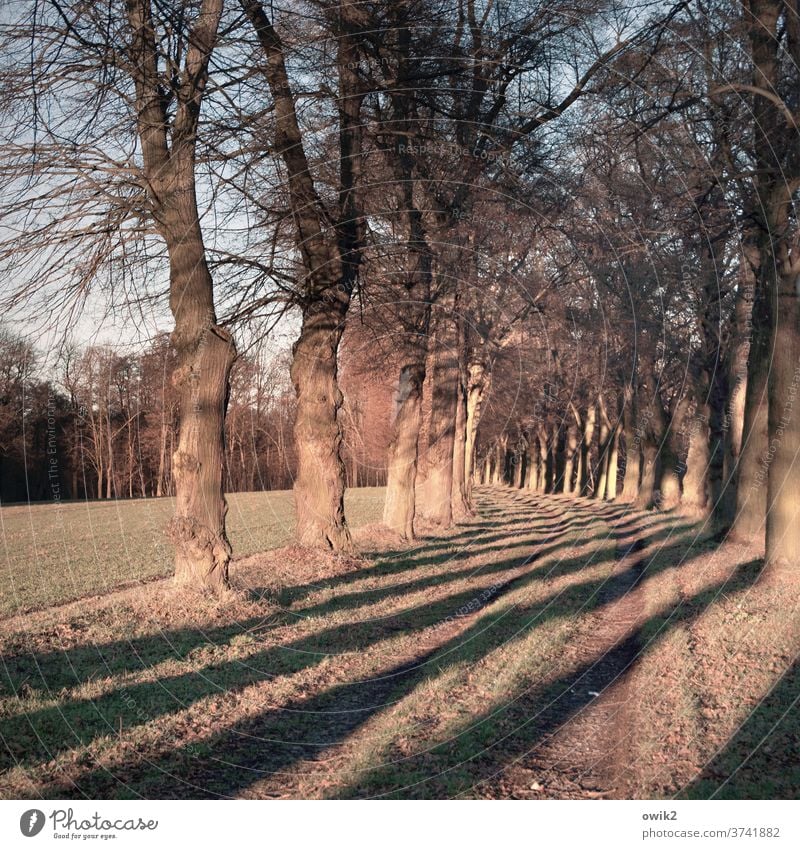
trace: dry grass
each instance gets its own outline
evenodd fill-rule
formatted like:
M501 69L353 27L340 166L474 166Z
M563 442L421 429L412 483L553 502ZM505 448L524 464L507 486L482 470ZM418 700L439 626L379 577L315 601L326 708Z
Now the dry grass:
M3 667L0 727L7 750L0 760L0 795L8 797L451 797L582 797L597 795L670 795L692 783L687 794L707 795L724 787L740 796L785 792L792 771L774 754L767 783L736 767L751 748L752 734L703 772L706 763L789 666L798 645L796 609L778 601L781 590L757 586L753 552L711 542L700 530L671 517L626 512L625 507L503 490L481 491L479 516L442 538L425 538L415 548L404 548L374 527L361 532L362 558L313 557L290 547L240 559L234 571L238 591L218 602L178 593L164 581L0 622ZM775 697L784 710L798 691L784 684Z
M163 577L171 572L173 550L164 533L164 527L174 511L174 498L153 499L0 507L0 522L2 569L0 573L0 617L59 603L91 594L104 593L126 584ZM231 493L229 500L228 528L235 555L242 556L285 545L293 534L294 518L292 492ZM347 491L347 515L355 527L376 521L381 515L383 489L366 488Z

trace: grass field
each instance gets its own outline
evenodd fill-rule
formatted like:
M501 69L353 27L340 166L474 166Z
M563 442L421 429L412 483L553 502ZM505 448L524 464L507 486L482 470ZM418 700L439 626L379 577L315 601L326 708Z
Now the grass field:
M360 557L337 557L286 548L239 559L232 570L236 591L216 600L157 581L0 621L0 798L349 798L354 797L479 798L794 798L800 786L800 716L790 708L800 699L800 621L796 588L759 583L760 552L717 539L702 525L668 514L644 513L616 504L496 488L478 490L478 514L444 534L401 547L372 528L362 532ZM245 496L232 514L242 545L286 539L290 501L287 495ZM352 493L351 514L370 522L380 509L380 491Z
M91 594L102 593L131 582L158 578L170 573L172 566L172 549L164 533L164 527L174 511L174 499L164 498L0 507L1 559L0 617L55 604ZM293 500L291 491L229 494L228 532L236 557L285 545L293 534L294 516ZM381 517L383 489L374 488L348 490L346 501L347 516L354 527L377 521Z

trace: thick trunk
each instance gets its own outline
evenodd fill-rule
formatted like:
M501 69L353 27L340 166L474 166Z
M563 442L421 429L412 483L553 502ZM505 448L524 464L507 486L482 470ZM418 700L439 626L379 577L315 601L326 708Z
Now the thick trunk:
M613 429L611 436L610 450L608 456L608 467L605 491L603 496L606 500L611 501L615 500L617 495L618 454L619 448L619 425L617 424Z
M747 383L747 367L750 342L750 326L756 281L755 270L758 266L757 248L747 239L740 262L740 271L734 311L732 334L726 364L729 391L724 420L724 465L722 475L722 493L716 509L717 519L722 523L731 524L736 514L736 495L744 420Z
M663 412L658 396L654 394L653 401L654 415L652 421L658 428L654 437L660 441L657 492L658 505L661 509L668 510L676 508L681 501L681 474L683 467L680 461L681 448L679 441L690 405L690 398L686 396L678 401L671 419L667 419Z
M467 488L467 503L471 505L472 470L475 459L475 450L478 428L480 421L483 407L483 403L489 387L490 375L483 362L475 361L468 364L467 375L466 419L465 448L465 477Z
M594 493L595 498L603 500L605 496L607 484L609 465L610 441L610 433L611 429L603 397L599 397L600 423L598 437L599 441L597 486Z
M569 424L566 433L566 440L564 450L564 456L565 460L564 465L563 478L561 482L561 491L566 494L573 493L573 476L575 472L575 463L578 456L580 425L580 421L576 411L574 414L576 421Z
M770 345L769 334L770 314L769 301L763 285L759 283L754 295L744 411L742 438L736 482L736 508L730 536L740 541L763 542L767 502L767 489L766 472L762 466L767 452L768 442L768 423L767 378L770 368Z
M650 437L646 436L641 440L642 466L641 480L634 503L638 509L648 509L655 505L656 499L656 486L659 458L659 451L658 446Z
M172 462L176 499L176 514L169 525L170 535L176 547L175 578L178 583L219 591L227 585L231 548L227 538L225 524L227 508L223 487L224 421L228 387L228 379L234 355L233 343L228 333L215 325L208 326L195 347L186 349L178 342L178 365L176 385L179 394L181 411L177 445Z
M581 460L580 495L588 495L591 487L593 489L593 483L590 465L592 446L596 424L596 407L592 403L588 408L584 420L584 424L583 435L581 445Z
M300 335L293 348L291 376L297 399L294 435L297 454L297 474L294 485L296 512L296 536L300 545L337 551L352 550L352 542L344 513L345 469L341 456L342 434L338 414L343 399L338 384L338 347L344 327L344 321L349 304L349 296L339 288L337 296L317 301L305 311Z
M537 430L537 436L539 455L538 471L539 469L537 491L541 493L546 493L548 487L547 474L549 450L548 449L548 442L547 431L543 426L539 426Z
M456 411L454 427L454 444L452 458L452 513L454 521L462 521L472 515L468 493L466 459L467 419L467 380L466 365L462 367L460 362L457 389ZM459 319L459 349L463 354L463 328Z
M522 488L523 484L523 476L525 472L525 454L519 451L514 454L514 467L512 484L514 488Z
M641 436L638 419L638 405L636 396L631 387L626 387L625 400L623 411L623 421L625 445L625 467L622 491L619 496L619 500L626 503L634 503L638 496L640 484L642 467L641 448Z
M422 486L423 500L422 507L425 517L434 524L444 528L452 525L453 460L455 439L455 423L459 381L458 355L453 322L451 315L442 315L433 342L431 373L432 386L430 424L427 454L426 477Z
M531 440L531 445L528 457L528 472L526 484L527 488L533 491L538 491L539 487L539 454L538 437L533 436Z
M425 376L425 367L424 363L404 367L401 371L397 397L397 409L388 456L387 487L383 518L384 523L408 539L414 539L415 497L419 435L421 420L423 383Z
M709 418L710 412L708 404L701 404L693 417L689 435L689 444L686 465L686 472L683 479L683 491L680 508L683 514L694 517L704 517L708 515L712 504L707 471L710 463L710 437Z
M236 353L230 334L216 324L213 306L213 284L206 264L202 238L193 211L195 204L190 202L165 229L171 268L171 306L176 320L172 340L177 353L177 367L172 378L179 396L180 414L177 445L172 458L172 472L175 485L176 513L169 526L170 535L176 547L175 578L178 583L203 587L218 591L227 585L231 548L226 535L225 520L227 509L223 481L224 455L224 429L230 371Z
M775 299L776 308L772 311L771 334L772 359L768 382L769 404L768 424L769 440L765 461L769 464L768 475L768 509L766 517L765 558L767 575L795 574L800 566L800 296L798 290L798 274L789 272L777 276ZM785 259L781 264L786 268L790 263Z

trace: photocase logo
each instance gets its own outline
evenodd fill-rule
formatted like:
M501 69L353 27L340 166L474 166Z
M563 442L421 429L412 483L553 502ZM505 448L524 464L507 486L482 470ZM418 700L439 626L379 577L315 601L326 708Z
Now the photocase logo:
M45 815L41 810L35 809L31 809L22 814L20 821L20 829L23 835L30 837L38 835L44 827L45 821Z

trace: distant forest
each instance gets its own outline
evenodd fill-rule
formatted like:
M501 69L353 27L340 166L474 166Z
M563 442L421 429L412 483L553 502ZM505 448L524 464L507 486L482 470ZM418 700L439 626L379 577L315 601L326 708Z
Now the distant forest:
M176 359L167 334L159 335L138 355L122 354L110 346L92 346L63 353L53 376L44 378L40 354L26 341L0 328L0 498L3 503L34 501L174 496L172 465L179 423L179 403L172 379ZM291 488L297 466L292 435L296 399L290 383L287 357L277 357L265 364L260 357L240 356L233 366L226 426L225 483L226 491L253 491ZM364 428L363 416L372 405L389 402L374 384L364 383L363 377L349 385L342 420L345 437L343 449L349 486L385 485L388 426Z

